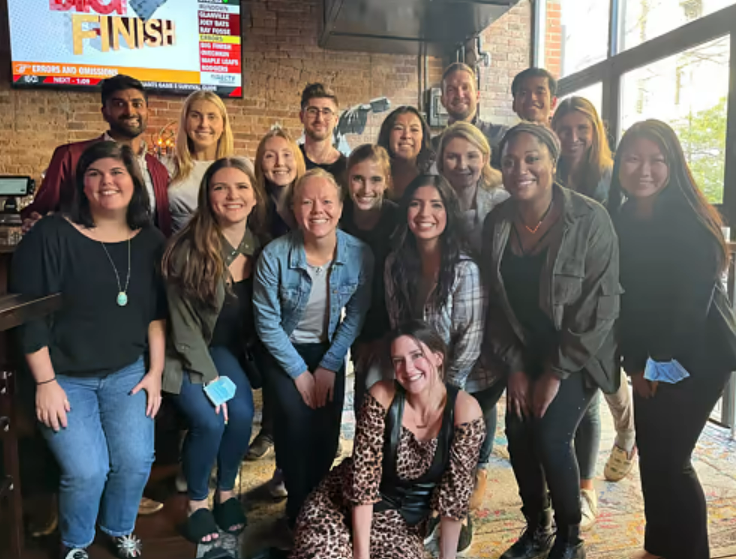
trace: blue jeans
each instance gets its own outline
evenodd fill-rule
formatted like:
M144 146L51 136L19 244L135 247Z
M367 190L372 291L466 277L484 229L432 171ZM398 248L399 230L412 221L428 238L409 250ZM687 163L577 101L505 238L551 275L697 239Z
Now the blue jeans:
M176 403L188 420L189 428L184 442L183 455L183 467L188 486L188 493L190 500L200 501L208 498L210 472L216 459L218 470L218 489L225 491L232 491L243 458L249 446L254 411L252 390L249 381L238 360L229 349L222 347L210 347L210 354L220 376L230 378L236 386L236 394L227 404L229 420L226 426L222 412L216 415L214 407L205 394L202 384L192 384L188 374L184 374L180 394L174 396Z
M104 378L56 376L58 383L65 391L71 410L67 415L68 425L57 433L41 424L41 429L62 470L59 494L60 528L62 543L68 547L86 548L94 541L96 520L102 531L112 536L123 536L133 532L140 502L154 458L154 420L146 416L147 395L145 391L129 394L146 373L143 359L139 358L136 362Z
M478 467L485 470L488 466L493 448L497 424L497 404L507 386L505 380L499 380L489 387L479 392L471 394L478 402L482 411L486 429L486 436L480 450Z

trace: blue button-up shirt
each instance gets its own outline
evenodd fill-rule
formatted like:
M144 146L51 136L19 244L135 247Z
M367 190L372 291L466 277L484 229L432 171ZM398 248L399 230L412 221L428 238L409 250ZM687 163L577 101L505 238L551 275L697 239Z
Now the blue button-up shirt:
M294 379L309 369L294 347L289 338L299 323L307 306L312 287L312 283L308 272L302 232L297 230L276 239L267 245L260 256L256 270L253 299L256 329L261 340L274 358L287 374ZM320 366L328 370L337 371L343 366L347 352L362 328L366 313L370 305L374 260L370 248L363 242L337 229L337 247L329 278L329 311L328 338L331 346L322 359Z

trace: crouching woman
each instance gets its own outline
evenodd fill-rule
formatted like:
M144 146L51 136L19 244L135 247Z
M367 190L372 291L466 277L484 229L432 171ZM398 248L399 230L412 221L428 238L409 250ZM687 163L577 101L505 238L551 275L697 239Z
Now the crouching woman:
M475 471L485 432L485 425L480 407L473 397L445 382L443 378L448 358L446 345L436 331L422 321L414 320L395 330L390 337L391 355L396 381L379 381L370 390L363 403L358 421L353 456L332 471L305 504L297 522L293 559L304 559L315 556L324 549L331 549L332 557L348 559L420 559L424 557L422 532L434 510L441 518L440 559L452 559L456 556L462 521L467 516Z

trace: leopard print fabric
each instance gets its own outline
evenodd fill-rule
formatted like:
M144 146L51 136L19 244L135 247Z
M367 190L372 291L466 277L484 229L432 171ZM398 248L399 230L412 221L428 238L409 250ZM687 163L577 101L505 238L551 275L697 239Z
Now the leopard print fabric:
M379 489L381 477L386 410L368 393L360 412L354 444L353 459L347 459L331 471L307 500L297 520L292 559L352 559L353 554L350 524L352 507L361 504L373 504L380 501ZM450 464L433 496L433 507L440 515L460 519L466 515L473 484L473 476L484 437L484 423L481 419L455 427L454 439L450 452ZM370 541L370 556L376 559L423 559L422 527L409 526L397 510L373 512ZM397 474L404 479L416 479L425 473L431 465L437 446L437 440L418 441L408 429L403 429L397 455Z

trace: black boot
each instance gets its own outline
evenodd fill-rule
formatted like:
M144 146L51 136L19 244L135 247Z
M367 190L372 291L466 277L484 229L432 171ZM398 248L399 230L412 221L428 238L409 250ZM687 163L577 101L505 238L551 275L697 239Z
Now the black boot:
M583 541L580 538L580 530L579 525L558 528L553 547L548 556L548 559L586 559L586 554Z
M551 509L547 508L542 513L527 516L527 528L517 542L512 545L499 559L547 559L549 553L552 546L553 535L552 526L552 516Z

